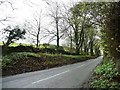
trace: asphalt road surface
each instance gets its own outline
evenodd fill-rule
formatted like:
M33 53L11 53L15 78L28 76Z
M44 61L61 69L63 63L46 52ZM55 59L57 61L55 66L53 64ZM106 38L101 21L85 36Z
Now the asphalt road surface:
M80 88L81 86L89 76L91 73L91 72L95 67L97 65L101 62L102 58L103 57L99 57L99 58L87 60L87 61L74 64L63 66L55 68L44 70L32 72L20 74L16 75L3 78L2 79L2 88Z

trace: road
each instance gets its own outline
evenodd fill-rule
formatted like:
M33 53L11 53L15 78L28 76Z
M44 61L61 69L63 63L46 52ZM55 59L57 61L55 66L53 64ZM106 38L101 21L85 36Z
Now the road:
M74 64L64 66L50 69L38 71L28 73L20 74L16 75L3 78L2 79L2 88L80 88L81 86L84 82L89 76L91 72L95 67L97 65L101 62L102 58L103 57L99 57L99 58L87 60L87 61Z

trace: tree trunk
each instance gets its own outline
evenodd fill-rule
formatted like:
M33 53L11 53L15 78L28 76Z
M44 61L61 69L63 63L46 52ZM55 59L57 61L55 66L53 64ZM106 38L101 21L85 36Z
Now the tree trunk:
M59 31L58 24L58 20L56 20L56 24L57 36L57 50L59 47Z
M116 59L116 68L119 73L120 73L120 59Z
M91 41L90 44L90 55L93 56L94 55L93 50L93 41Z
M59 36L57 36L57 48L59 48Z
M87 55L89 55L89 48L87 46L86 51Z
M93 56L93 48L90 49L91 56Z
M78 30L76 28L75 33L75 40L76 50L76 54L79 54L79 50L78 37Z
M70 39L70 51L72 51L72 36Z
M39 38L40 30L40 26L38 29L37 38L37 43L36 45L38 48L39 44Z
M79 44L76 44L76 54L79 55L80 53Z
M72 30L70 30L70 52L72 52L72 47L73 47L72 43L73 41L72 34Z
M78 50L76 50L76 55L79 55L80 53L80 51Z
M11 39L8 39L6 43L3 45L7 47L12 43Z
M87 53L87 46L84 45L84 52Z

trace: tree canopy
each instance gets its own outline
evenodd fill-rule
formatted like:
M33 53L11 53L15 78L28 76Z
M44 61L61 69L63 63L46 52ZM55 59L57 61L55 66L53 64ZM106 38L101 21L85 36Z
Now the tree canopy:
M7 41L3 44L6 46L9 46L10 44L15 42L16 40L23 39L26 32L24 28L22 31L19 27L20 26L17 26L13 28L10 26L8 26L8 27L4 29L5 33L8 33L8 36L6 36Z

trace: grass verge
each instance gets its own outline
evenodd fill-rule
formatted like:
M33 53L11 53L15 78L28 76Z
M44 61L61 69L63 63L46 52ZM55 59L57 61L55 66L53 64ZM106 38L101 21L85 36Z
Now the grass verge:
M18 53L13 53L3 56L2 65L2 75L5 76L19 74L21 73L34 71L46 69L54 67L56 67L64 65L71 64L84 61L89 59L96 58L94 57L88 56L72 55L55 54L37 53L25 52L20 52Z

